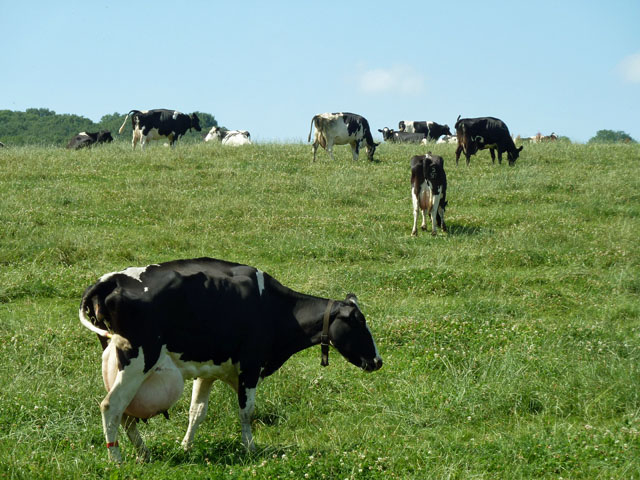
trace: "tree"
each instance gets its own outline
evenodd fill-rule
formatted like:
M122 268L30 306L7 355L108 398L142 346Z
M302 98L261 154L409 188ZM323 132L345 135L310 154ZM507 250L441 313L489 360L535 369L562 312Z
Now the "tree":
M614 131L605 129L597 131L596 135L588 141L589 144L602 143L636 143L636 141L628 134L622 131Z

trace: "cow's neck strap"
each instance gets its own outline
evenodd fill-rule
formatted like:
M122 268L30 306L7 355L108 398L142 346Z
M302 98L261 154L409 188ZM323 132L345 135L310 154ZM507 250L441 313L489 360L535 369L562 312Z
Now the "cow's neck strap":
M323 328L321 336L321 366L328 366L329 344L329 324L331 311L334 301L329 299L324 315L323 320Z

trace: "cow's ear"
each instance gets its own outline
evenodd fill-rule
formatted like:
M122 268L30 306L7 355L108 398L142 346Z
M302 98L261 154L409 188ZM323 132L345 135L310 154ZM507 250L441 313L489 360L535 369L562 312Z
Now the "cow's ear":
M346 301L349 302L358 307L358 301L356 295L352 293L348 293L346 297Z

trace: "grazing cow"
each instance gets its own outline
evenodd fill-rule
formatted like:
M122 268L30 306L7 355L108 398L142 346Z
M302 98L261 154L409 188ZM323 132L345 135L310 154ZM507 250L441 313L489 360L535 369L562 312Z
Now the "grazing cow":
M430 152L426 155L411 157L411 187L414 219L412 231L412 236L417 236L417 231L418 214L420 209L422 216L421 230L426 230L425 210L431 216L432 224L432 235L436 236L436 226L440 226L443 232L447 232L444 215L447 202L446 198L447 182L443 158Z
M478 150L489 149L493 164L495 161L495 155L494 150L498 149L498 162L502 163L502 153L506 151L508 156L509 165L513 166L523 147L516 148L513 140L505 123L497 118L491 117L469 118L461 119L459 115L455 125L458 142L458 146L456 150L456 164L457 166L461 151L465 153L467 167L469 164L471 155L474 155Z
M199 119L195 113L189 115L181 113L177 111L164 109L155 109L146 111L131 110L127 115L122 125L119 130L120 135L123 131L127 120L131 114L133 131L132 144L134 150L139 140L143 150L146 143L151 140L157 140L163 137L168 137L170 146L174 146L176 141L193 127L197 131L201 131Z
M545 136L538 132L535 136L529 137L528 136L528 140L533 143L538 143L545 142L556 141L558 137L553 131L549 136Z
M97 144L110 142L114 141L110 131L106 130L101 130L103 131L92 133L82 132L72 138L68 143L66 147L68 149L79 149L89 147Z
M207 142L214 140L220 141L222 145L236 146L245 145L251 145L250 133L245 130L229 130L223 127L215 127L214 125L204 139Z
M436 141L441 135L452 135L452 134L448 125L441 125L435 122L429 121L400 121L398 127L401 132L414 133L423 133L427 140L428 141Z
M190 447L197 429L206 414L209 394L214 380L221 379L237 392L243 444L250 450L254 448L251 425L256 389L259 382L273 373L296 352L321 343L322 365L328 365L329 345L333 345L348 361L366 371L378 370L383 364L375 343L354 295L348 295L345 300L331 300L299 293L284 286L268 274L249 266L208 258L187 260L179 260L106 274L84 292L79 313L81 324L98 334L103 347L103 377L108 393L101 404L104 431L110 459L120 462L121 456L118 444L118 426L122 424L142 460L149 459L149 453L137 430L136 419L150 417L166 411L180 397L184 378L194 378L188 428L182 444L185 449Z
M425 135L421 133L416 133L398 132L388 128L387 126L382 129L378 129L379 132L381 132L385 141L393 143L420 143L426 139Z
M310 141L314 125L316 129L313 145L313 159L315 162L318 145L322 146L329 154L332 160L334 159L333 152L333 145L339 145L350 144L352 151L352 156L354 161L358 159L361 146L364 142L367 153L368 159L373 162L374 153L376 148L379 144L374 142L368 122L365 118L359 115L351 113L325 113L316 115L312 118L308 141Z

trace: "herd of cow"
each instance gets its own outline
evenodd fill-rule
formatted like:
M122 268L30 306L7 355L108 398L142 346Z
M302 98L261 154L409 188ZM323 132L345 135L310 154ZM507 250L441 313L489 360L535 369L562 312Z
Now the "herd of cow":
M467 166L471 156L479 150L488 149L494 162L496 149L498 153L498 162L502 162L502 153L507 152L509 164L514 164L522 148L516 148L513 140L505 123L494 117L466 118L462 120L459 115L455 125L456 136L452 135L449 126L430 121L399 121L399 132L387 127L379 129L385 141L396 143L420 143L425 144L430 141L457 143L456 160L457 165L461 152L465 154ZM313 145L313 157L315 161L318 146L322 146L333 159L333 146L349 144L352 149L353 159L357 161L361 147L365 147L369 160L373 160L375 149L379 144L374 142L368 121L362 116L351 113L326 113L315 115L312 119L308 142L315 125L315 135ZM201 131L199 119L195 113L189 115L164 108L146 111L130 110L118 132L123 133L127 121L130 115L133 129L132 143L133 149L139 142L143 150L148 141L167 138L170 146L174 146L176 141L188 131L192 130ZM221 127L213 127L204 138L205 141L218 141L225 145L239 146L251 143L250 134L245 130L231 130ZM82 132L72 138L66 146L70 149L78 149L101 143L114 141L110 131L103 130L95 133ZM539 134L534 141L541 141ZM551 139L558 138L553 133Z
M379 370L383 362L355 295L350 294L342 301L308 295L291 290L266 273L249 266L208 258L199 258L126 269L105 275L84 291L79 312L80 323L98 335L103 348L102 363L103 382L108 393L100 405L104 433L110 460L122 461L118 440L118 431L121 424L143 462L151 457L137 429L137 422L166 412L181 397L185 379L194 378L188 426L182 445L186 450L192 445L196 431L206 415L213 381L222 380L237 393L243 443L249 450L254 448L251 426L257 384L279 369L294 353L315 345L321 344L321 365L327 366L330 344L350 362L366 371ZM447 182L443 158L430 153L411 157L411 184L414 218L412 235L417 235L418 213L422 212L422 229L427 230L425 211L431 216L431 233L435 236L437 226L446 231L445 216ZM308 142L314 127L313 159L320 145L333 157L333 146L349 144L355 161L363 145L371 161L378 144L373 140L368 120L353 113L326 113L313 116ZM499 163L505 151L510 165L514 164L522 148L516 148L505 123L493 117L465 119L458 118L455 127L457 140L456 161L463 152L468 166L470 156L482 149L490 149L492 160L497 149ZM171 146L190 129L201 131L198 117L169 110L132 111L127 114L120 133L131 115L133 130L132 148L139 142L142 148L150 140L165 137ZM448 126L435 123L401 121L398 133L387 128L381 129L386 142L420 142L437 140L442 136L453 137ZM205 141L216 140L228 145L239 145L251 142L249 132L214 128L206 136ZM92 144L113 141L109 131L82 133L72 139L68 148L80 148Z

